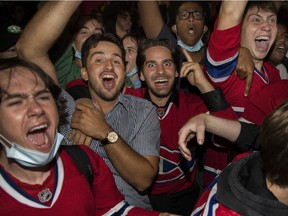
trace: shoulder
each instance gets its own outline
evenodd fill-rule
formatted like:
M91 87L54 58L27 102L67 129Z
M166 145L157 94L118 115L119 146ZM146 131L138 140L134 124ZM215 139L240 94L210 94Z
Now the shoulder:
M151 110L156 109L155 107L150 101L143 98L137 97L132 95L124 94L123 93L122 101L124 104L124 106L129 107L133 109L142 110Z

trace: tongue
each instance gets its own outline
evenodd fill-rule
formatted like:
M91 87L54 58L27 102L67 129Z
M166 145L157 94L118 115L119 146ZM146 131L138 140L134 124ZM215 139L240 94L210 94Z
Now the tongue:
M45 133L41 132L37 132L39 133L31 133L28 135L28 139L34 144L39 144L37 145L45 144Z
M267 50L268 48L268 43L265 41L256 41L256 45L258 49L263 50Z
M114 87L114 80L110 79L112 80L104 80L103 85L105 86L103 87L109 89Z

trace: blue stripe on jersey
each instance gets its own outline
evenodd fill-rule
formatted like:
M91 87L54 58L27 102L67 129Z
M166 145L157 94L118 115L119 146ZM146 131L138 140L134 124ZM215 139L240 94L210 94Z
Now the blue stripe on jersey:
M230 74L234 71L237 65L238 61L238 53L232 57L223 61L215 62L210 56L208 52L207 51L205 62L208 74L213 78L216 80L212 80L217 82L217 79L222 78L223 81L223 78L228 78Z
M119 216L126 215L124 213L127 209L128 208L132 207L127 203L125 201L125 204L120 208L122 209L120 209L116 212L110 215L113 216Z

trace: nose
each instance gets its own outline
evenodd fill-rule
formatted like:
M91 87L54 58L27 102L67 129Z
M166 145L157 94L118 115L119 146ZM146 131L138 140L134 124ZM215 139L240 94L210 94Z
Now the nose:
M37 116L41 116L44 112L44 111L41 105L37 100L33 99L31 99L30 101L29 99L28 106L28 114L30 117Z
M271 30L271 26L268 20L267 20L263 22L262 29L266 31L270 31Z
M192 22L193 21L194 21L193 13L190 12L188 17L188 21Z
M105 62L104 71L109 71L113 70L113 66L112 59L107 60Z
M158 72L159 74L163 74L165 71L165 70L162 64L160 64L157 66Z

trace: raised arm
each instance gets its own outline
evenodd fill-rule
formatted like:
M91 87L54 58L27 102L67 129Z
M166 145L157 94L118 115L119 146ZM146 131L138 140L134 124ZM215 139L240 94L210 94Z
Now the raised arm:
M220 9L218 22L217 27L218 30L222 30L230 28L234 26L235 26L241 22L244 11L247 4L247 1L238 1L224 0L226 1L222 1Z
M157 1L138 1L138 10L140 18L141 23L147 38L153 39L157 38L157 37L161 31L164 24L163 18L162 18L158 3Z
M40 66L58 83L56 72L54 66L48 56L48 52L62 32L70 18L78 6L80 5L81 1L48 1L36 13L29 22L22 33L16 45L18 52L19 57L30 61Z

